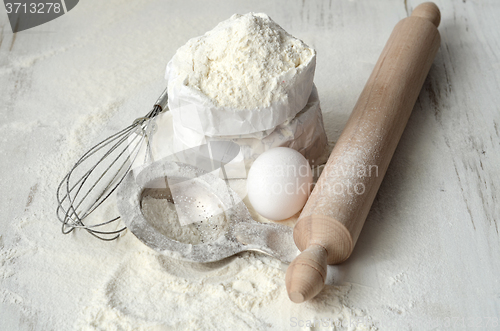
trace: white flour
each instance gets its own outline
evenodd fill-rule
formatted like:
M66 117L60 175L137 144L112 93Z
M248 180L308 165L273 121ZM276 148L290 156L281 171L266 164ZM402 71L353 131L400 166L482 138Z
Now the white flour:
M68 236L60 235L50 202L60 176L54 170L61 160L69 164L83 144L89 143L77 132L86 132L88 127L100 124L92 119L96 114L91 114L78 124L63 154L56 155L37 171L39 177L38 192L30 207L31 212L13 223L13 237L3 243L0 258L0 279L4 285L0 295L0 301L22 307L24 318L37 325L36 330L213 330L225 329L254 330L276 329L309 330L305 323L324 323L337 326L337 330L374 330L372 320L362 311L351 306L348 297L351 286L328 286L315 300L299 305L292 303L287 296L284 282L286 266L276 259L257 253L246 252L219 262L204 264L181 262L158 254L141 243L128 231L116 242L107 243L97 240L82 230ZM106 219L116 214L115 206L111 203L102 210L101 217ZM154 213L167 207L161 202L149 201ZM197 240L197 233L181 233L188 240ZM239 180L235 188L245 186L244 180Z
M306 67L303 65L309 61L315 52L300 40L295 38L289 34L265 14L259 13L251 13L243 15L235 14L229 19L220 23L212 30L202 36L191 39L183 46L178 49L172 60L177 69L180 82L199 90L212 99L217 106L224 106L239 109L250 109L269 106L273 102L280 100L284 97L288 88L294 84L293 77ZM281 78L286 73L290 80Z
M329 140L337 139L395 23L406 14L402 1L338 1L329 6L327 1L177 1L81 1L68 14L27 31L11 34L7 15L0 15L2 29L0 53L0 127L1 203L0 220L0 331L122 330L181 330L238 329L330 331L357 327L307 327L305 321L321 317L347 322L357 316L382 330L417 330L498 329L496 322L499 315L499 239L494 227L499 218L498 191L499 146L494 124L500 122L492 102L498 100L497 83L498 60L493 56L498 48L498 30L490 26L498 20L491 1L441 1L443 17L441 30L443 43L352 256L344 264L328 269L337 286L328 285L316 300L296 306L286 296L283 266L273 259L257 254L246 253L218 264L187 264L159 257L128 232L116 242L101 242L82 230L64 237L55 216L55 191L60 180L81 154L97 141L99 131L115 132L145 114L166 85L163 76L166 64L189 37L200 35L234 13L260 9L319 52L316 78ZM414 8L418 1L408 1L408 9Z
M279 261L268 257L247 253L215 263L201 264L181 262L157 255L149 252L130 252L124 262L108 280L91 305L82 310L75 326L82 330L261 330L271 329L278 330L292 329L305 330L310 328L290 328L294 320L331 319L332 323L345 324L339 330L347 330L349 321L358 320L366 324L370 322L363 313L346 305L346 297L349 292L349 287L329 287L315 300L302 305L293 304L288 298L284 289L284 271ZM359 329L369 329L359 325Z
M83 29L69 44L66 37L42 45L35 42L45 34L20 34L12 51L4 57L6 77L13 82L18 79L23 98L9 105L13 111L2 127L8 146L3 151L10 172L2 177L5 187L9 187L5 227L0 238L0 324L7 330L206 330L223 329L254 330L311 330L310 326L292 327L319 318L329 319L334 323L349 323L359 318L362 323L355 323L357 330L369 329L372 323L367 315L353 306L349 297L352 286L327 286L317 299L301 305L294 304L288 299L284 283L285 267L278 260L256 253L245 253L217 263L204 264L184 263L161 256L145 246L128 231L115 242L102 242L83 231L75 231L70 235L62 235L55 214L55 192L59 182L81 154L94 144L100 131L114 132L145 113L150 102L161 90L162 79L152 83L151 77L159 77L166 60L163 53L165 45L154 41L165 31L164 16L152 11L144 13L138 4L111 2L81 3L70 14L76 27L70 34ZM116 206L111 202L100 211L103 220L116 216ZM88 25L88 18L97 12L106 14L100 24ZM27 41L33 41L34 52L16 52L18 43L32 44ZM129 22L138 12L153 19L140 22L140 27ZM130 49L116 45L129 45L131 38L137 42ZM11 92L0 95L2 102L9 99ZM337 329L354 329L351 324ZM25 75L30 84L23 85ZM137 68L139 58L141 70Z
M224 214L219 214L202 221L185 225L181 225L174 204L165 199L153 198L155 197L147 196L142 199L142 212L145 218L149 220L151 225L155 226L155 229L169 238L188 244L196 244L215 241L219 237L224 234L228 226Z

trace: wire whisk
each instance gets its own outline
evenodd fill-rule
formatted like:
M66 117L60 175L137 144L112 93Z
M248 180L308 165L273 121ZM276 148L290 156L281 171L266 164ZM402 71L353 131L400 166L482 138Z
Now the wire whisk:
M83 229L101 240L109 241L117 239L126 228L125 226L116 230L106 230L106 225L110 224L119 220L120 216L95 224L87 223L87 218L101 206L115 191L122 182L125 176L131 169L135 161L140 157L144 157L144 165L152 161L151 148L151 140L156 127L155 120L157 115L167 110L168 95L166 88L154 105L151 111L144 116L137 119L130 125L100 142L94 146L84 154L80 158L66 175L59 185L57 191L57 198L58 204L56 213L58 218L62 223L62 233L67 234L78 228Z

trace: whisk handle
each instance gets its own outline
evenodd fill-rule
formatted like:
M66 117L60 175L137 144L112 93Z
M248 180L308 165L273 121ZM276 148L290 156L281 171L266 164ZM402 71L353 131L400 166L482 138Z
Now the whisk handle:
M167 109L168 101L168 96L167 89L169 88L165 88L165 89L159 97L155 103L154 106L159 106L161 109L163 111Z

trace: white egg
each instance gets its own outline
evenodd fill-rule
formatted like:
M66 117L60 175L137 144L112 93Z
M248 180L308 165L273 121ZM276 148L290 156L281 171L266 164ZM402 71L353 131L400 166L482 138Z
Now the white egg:
M293 149L285 147L277 147L269 150L260 155L254 162L249 171L247 178L247 192L250 202L255 210L262 216L271 220L283 220L292 216L302 209L309 195L312 184L312 172L309 164L306 158L301 154Z

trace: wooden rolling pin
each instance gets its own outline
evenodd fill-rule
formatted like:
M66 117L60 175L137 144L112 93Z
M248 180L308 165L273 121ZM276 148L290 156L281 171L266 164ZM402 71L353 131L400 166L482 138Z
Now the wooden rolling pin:
M416 7L411 16L400 21L395 27L377 63L362 92L342 133L331 154L325 167L294 228L294 240L301 253L289 266L286 275L286 285L289 297L294 302L299 303L310 299L318 294L324 286L327 264L339 264L350 256L369 211L432 63L440 44L440 36L437 28L440 22L440 11L434 3L428 2Z

